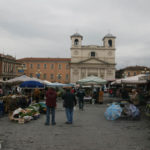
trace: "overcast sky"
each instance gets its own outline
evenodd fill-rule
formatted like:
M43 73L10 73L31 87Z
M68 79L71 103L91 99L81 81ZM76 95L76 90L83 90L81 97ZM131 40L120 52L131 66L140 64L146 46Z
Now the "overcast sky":
M102 38L108 33L110 33L117 37L116 40L116 58L117 68L121 68L130 65L144 65L150 67L150 0L0 0L0 53L8 54L16 57L17 59L27 57L59 57L61 58L70 57L70 47L71 45L70 36L76 32L80 33L83 37L83 45L103 45Z

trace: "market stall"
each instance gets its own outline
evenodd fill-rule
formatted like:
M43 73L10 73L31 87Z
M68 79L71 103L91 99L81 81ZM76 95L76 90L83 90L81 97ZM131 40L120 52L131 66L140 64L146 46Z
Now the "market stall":
M11 113L9 115L9 119L13 121L17 121L18 123L22 123L29 122L29 121L38 119L40 116L40 105L38 104L31 104L31 105L25 108L24 109L20 107L16 109Z
M128 77L120 79L118 79L112 82L111 85L113 87L109 88L113 90L113 96L116 97L122 97L123 99L127 99L131 100L134 105L137 105L145 103L147 98L146 99L147 95L147 93L148 87L147 89L148 81L149 76L145 74L139 74L139 75Z
M4 113L8 113L13 111L17 108L20 107L24 108L27 107L28 103L28 99L27 96L23 95L8 95L10 96L6 96L0 97L0 102L3 103L4 107Z
M90 95L85 94L87 95L84 97L84 100L87 101L87 100L91 102L89 103L104 103L101 101L103 101L102 86L106 84L107 82L107 81L99 77L93 76L89 76L87 77L77 81L76 83L80 85L82 87L86 86L90 86L91 88L90 92L88 88L88 92L86 89L85 93L89 93ZM102 96L102 99L101 98Z

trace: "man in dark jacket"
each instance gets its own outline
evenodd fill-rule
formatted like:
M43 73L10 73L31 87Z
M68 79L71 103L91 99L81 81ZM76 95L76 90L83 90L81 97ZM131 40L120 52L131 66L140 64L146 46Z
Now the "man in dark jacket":
M84 90L80 88L77 94L79 105L79 109L83 110L84 104L84 98L85 94Z
M47 92L46 93L46 104L47 108L46 115L46 121L45 125L49 125L50 123L50 111L52 115L52 125L55 125L56 124L55 119L55 114L56 100L57 96L56 92L53 88L49 88Z
M75 94L74 96L74 94L70 92L70 89L66 89L66 92L62 97L64 101L64 105L66 113L67 120L66 124L72 124L73 122L73 108L76 104Z

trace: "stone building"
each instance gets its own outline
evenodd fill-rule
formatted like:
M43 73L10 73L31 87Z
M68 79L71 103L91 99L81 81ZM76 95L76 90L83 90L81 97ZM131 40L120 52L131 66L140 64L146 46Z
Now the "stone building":
M0 54L0 79L5 81L6 80L13 78L17 76L17 72L16 69L19 64L16 60L17 59L9 55Z
M71 36L71 43L72 41L71 48L71 59L70 68L71 78L71 82L74 83L78 80L92 75L100 77L108 81L111 81L115 79L115 65L116 67L115 60L115 39L116 37L111 34L107 34L103 39L103 44L102 46L96 45L82 45L83 36L77 33L76 33Z
M34 58L30 57L32 58L26 58L18 59L19 62L22 62L23 68L19 68L22 70L23 74L28 75L26 76L34 77L38 78L42 80L46 80L51 82L55 82L68 83L70 82L70 58Z
M141 74L150 74L150 68L149 68L145 66L139 66L135 65L137 66L128 66L119 70L116 71L116 78L121 78L135 76Z

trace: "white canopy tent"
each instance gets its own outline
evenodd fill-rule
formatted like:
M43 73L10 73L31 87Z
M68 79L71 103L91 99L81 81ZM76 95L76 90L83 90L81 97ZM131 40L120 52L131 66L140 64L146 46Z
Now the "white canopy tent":
M136 84L142 84L147 83L147 78L146 80L147 76L147 75L144 74L140 74L138 75L126 78L121 80L121 83L126 83L133 84L131 83Z
M49 87L73 87L73 84L66 84L55 82L54 83L50 83L46 85Z
M102 85L107 83L107 81L99 77L93 76L89 76L85 78L77 81L76 83L78 84L87 85Z
M23 76L16 77L12 79L5 81L5 83L11 83L18 82L22 82L31 80L31 78L25 75L21 75Z
M47 85L51 84L52 83L46 80L44 80L43 83Z
M110 85L121 84L121 80L123 79L116 79L116 80L110 83L112 84Z
M138 75L129 77L115 80L116 81L111 82L111 85L118 84L124 84L122 83L127 84L143 84L147 83L147 78L148 76L144 74L140 74Z
M26 81L32 81L30 80L34 81L32 80L36 81L40 81L38 82L43 83L43 80L38 79L36 78L32 78L25 75L21 75L23 76L16 77L12 79L5 81L3 82L6 83L18 83Z

